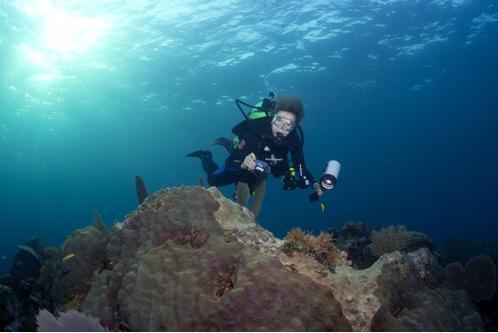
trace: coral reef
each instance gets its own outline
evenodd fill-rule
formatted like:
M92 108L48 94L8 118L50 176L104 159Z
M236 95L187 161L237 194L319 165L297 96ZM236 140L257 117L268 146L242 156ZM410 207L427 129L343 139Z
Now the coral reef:
M240 242L246 246L252 247L265 254L273 256L277 256L281 253L281 248L284 243L284 241L274 237L271 232L261 227L256 221L253 214L248 209L237 204L230 200L228 200L215 188L213 187L207 190L220 207L214 214L216 220L226 235L234 236Z
M299 228L293 228L284 239L285 243L282 248L282 252L289 256L292 256L294 252L301 253L315 257L320 262L330 269L342 264L349 264L346 259L347 255L345 252L338 250L332 241L332 235L329 233L321 233L316 237L309 233L304 232Z
M367 268L373 264L377 258L366 254L365 247L372 242L370 239L373 228L372 226L366 223L349 221L342 226L337 238L336 245L338 248L347 252L348 258L351 261L354 268L361 269Z
M464 239L454 238L449 238L444 241L442 248L438 250L441 254L441 262L445 265L455 262L459 262L460 264L464 265L473 257L481 254L491 256L496 255L496 247L491 244L487 241L481 240Z
M379 257L384 254L396 251L400 251L407 252L426 247L432 250L433 246L432 240L424 234L419 232L408 231L404 225L397 225L395 226L389 226L378 231L376 230L372 231L371 238L371 244L365 247L365 253L372 256Z
M288 270L276 257L269 255L276 241L272 242L269 234L256 224L252 215L248 210L221 198L221 194L198 188L179 188L161 191L147 198L137 210L126 218L122 229L113 231L117 236L110 240L111 269L103 271L92 285L81 307L85 313L98 317L105 326L116 330L119 326L134 330L309 330L347 330L351 329L330 289L315 283L302 275ZM219 200L226 201L222 204L226 211L220 211ZM255 246L246 246L244 242L251 243Z
M470 259L464 268L458 261L445 266L445 279L448 286L453 290L464 289L466 290L471 301L477 302L485 300L490 300L496 292L495 286L496 278L496 267L491 257L483 255L478 255Z
M106 267L106 251L109 235L109 230L103 222L98 212L94 210L94 223L84 228L76 230L66 238L53 257L45 262L41 269L40 281L46 290L50 290L58 304L72 303L77 305L90 286L90 283L94 276Z
M40 242L38 238L34 238L23 245L18 245L19 250L14 258L10 274L12 277L13 281L19 282L24 280L28 278L37 278L43 261L43 247ZM13 286L15 289L18 286Z
M0 329L31 331L36 330L35 317L41 307L53 311L79 307L79 303L88 290L89 284L96 271L103 269L103 262L107 243L108 231L97 211L94 211L95 221L94 225L77 231L68 237L60 248L44 247L36 237L25 244L18 246L19 250L14 259L10 274L0 277Z
M472 258L467 262L465 269L465 289L468 293L472 301L490 300L495 293L496 267L493 261L489 256L480 255Z
M458 262L454 262L449 264L444 267L445 275L445 282L450 288L454 290L463 289L465 285L465 271L463 266Z
M435 258L427 249L423 248L405 255L395 252L382 256L380 260L389 258L390 263L385 268L377 281L379 285L376 295L383 305L376 314L372 323L372 330L417 331L479 331L484 329L483 324L477 311L476 306L469 302L467 294L463 291L453 291L441 285L443 273Z
M498 279L496 279L495 285L494 290L495 288L495 293L490 299L482 300L477 303L478 308L484 323L487 331L498 331L498 311L495 310L498 309L498 292L496 292L498 289ZM494 255L492 256L495 267L498 267L498 257Z
M17 319L17 313L16 309L18 309L17 300L11 288L4 285L0 285L0 328L5 331L7 328L12 331L16 330L18 328L14 325L9 327L8 325L11 324L16 323Z
M58 249L44 249L38 278L31 277L19 282L10 277L0 278L0 283L19 286L15 290L7 286L0 288L1 325L10 329L34 328L34 324L20 324L19 309L27 297L40 298L29 311L45 308L54 313L70 314L76 330L89 319L72 309L95 318L108 330L159 331L282 331L463 330L483 330L484 326L476 306L470 301L484 298L482 290L467 290L468 280L477 285L486 285L487 295L494 291L487 287L496 284L496 269L491 271L483 258L468 263L469 269L481 271L484 278L475 279L466 273L467 267L447 266L444 271L431 251L432 243L425 235L408 231L403 227L392 227L373 232L368 225L349 223L341 231L341 240L335 240L330 232L316 236L295 228L282 241L256 223L254 216L249 210L227 199L215 188L179 187L160 191L149 196L131 213L109 231L103 224L99 214L95 212L95 223L72 233ZM39 329L59 330L62 323L47 312L41 311L39 318ZM365 269L355 269L364 264L375 254L378 258ZM347 253L339 248L339 244L344 245L353 251ZM358 262L352 267L346 255ZM22 294L20 288L27 290L20 299L15 297Z
M43 247L38 238L33 238L25 244L18 246L18 251L14 259L10 272L10 274L0 277L0 328L11 330L35 330L34 319L40 305L43 303L46 292L39 282L40 270L42 263L49 259L53 252L53 248L49 247Z

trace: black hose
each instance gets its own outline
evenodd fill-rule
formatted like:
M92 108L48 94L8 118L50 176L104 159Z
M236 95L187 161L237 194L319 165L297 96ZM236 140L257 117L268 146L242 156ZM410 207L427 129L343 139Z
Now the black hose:
M300 137L301 147L305 146L304 145L304 133L301 126L299 124L297 128L299 139Z
M244 102L239 99L235 99L236 104L242 114L245 119L249 121L251 120L248 116L244 111L240 105L241 104L248 107L253 108L261 109L261 107L254 106Z

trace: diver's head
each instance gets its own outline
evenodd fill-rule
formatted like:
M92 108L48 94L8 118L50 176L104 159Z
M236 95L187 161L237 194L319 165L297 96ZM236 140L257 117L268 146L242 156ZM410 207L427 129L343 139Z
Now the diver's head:
M280 95L276 97L274 112L276 113L279 111L285 111L294 114L297 127L304 117L304 107L302 101L297 96L287 95Z
M290 133L296 126L296 116L292 113L287 111L279 110L273 115L272 122L272 126L271 126L274 139L279 137L283 138L287 137Z
M275 112L272 119L272 131L275 143L279 144L283 144L283 139L289 135L291 131L295 129L303 118L304 116L304 108L300 99L295 96L278 96L276 100Z

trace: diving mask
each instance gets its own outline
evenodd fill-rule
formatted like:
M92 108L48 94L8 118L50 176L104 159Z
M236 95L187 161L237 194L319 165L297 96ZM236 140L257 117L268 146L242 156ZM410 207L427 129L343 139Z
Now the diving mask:
M275 115L272 120L272 124L282 130L291 131L295 128L296 124L292 119L287 118L280 115Z

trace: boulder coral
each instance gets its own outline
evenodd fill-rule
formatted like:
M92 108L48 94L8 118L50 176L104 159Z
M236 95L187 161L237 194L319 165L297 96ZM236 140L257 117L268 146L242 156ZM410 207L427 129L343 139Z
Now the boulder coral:
M92 280L96 274L101 272L106 265L106 249L109 239L109 230L102 221L100 215L95 210L94 215L95 220L93 224L81 229L76 230L65 239L63 243L53 255L50 259L45 262L40 271L40 282L46 289L51 291L55 298L55 301L60 304L69 304L68 308L77 306L88 289Z
M348 258L352 263L353 267L359 269L363 269L369 267L375 262L377 258L369 254L363 249L371 243L370 237L373 229L373 226L367 223L361 222L348 221L342 225L340 232L333 232L338 234L338 238L335 242L339 249L346 251Z
M112 250L111 269L105 270L94 282L81 307L84 313L100 318L105 325L113 329L124 327L133 330L172 330L176 331L195 330L350 330L351 328L331 290L320 284L316 284L305 276L288 270L276 257L266 254L271 251L270 234L266 234L268 241L257 244L257 240L265 239L265 231L255 223L250 212L239 206L224 201L226 212L220 212L219 194L197 188L180 188L164 190L146 199L137 211L127 217L122 228L114 231L117 236L111 242ZM220 223L230 216L234 217L226 224L226 231Z
M476 302L484 300L490 300L496 292L495 286L496 282L496 267L491 257L483 255L479 255L471 258L464 267L458 262L454 262L445 266L445 282L453 290L465 289L472 301Z
M443 285L443 272L433 254L426 247L414 251L392 252L381 255L374 264L363 270L354 269L347 261L344 253L336 248L329 234L314 236L296 229L283 241L256 223L254 216L249 210L227 199L216 188L180 187L162 190L147 197L140 206L110 231L94 226L76 232L68 238L60 249L59 257L71 251L80 251L79 264L83 267L81 273L68 273L68 281L61 277L55 282L78 291L79 301L74 303L77 310L97 319L109 330L156 331L339 331L404 330L466 330L483 329L479 315L464 291L451 290ZM91 250L71 246L83 241L93 245Z
M413 251L417 249L425 247L431 250L433 249L433 244L431 239L425 234L418 232L410 231L403 225L387 226L379 230L373 230L371 234L371 244L370 244L364 248L365 254L371 255L378 258L384 254L396 251L401 251L406 252Z
M372 330L391 331L482 331L484 327L476 306L469 301L468 296L464 291L453 291L442 285L444 274L435 257L427 248L423 248L405 255L400 252L395 252L382 256L375 265L381 261L385 262L378 280L378 288L374 294L382 305L374 316L372 323Z

